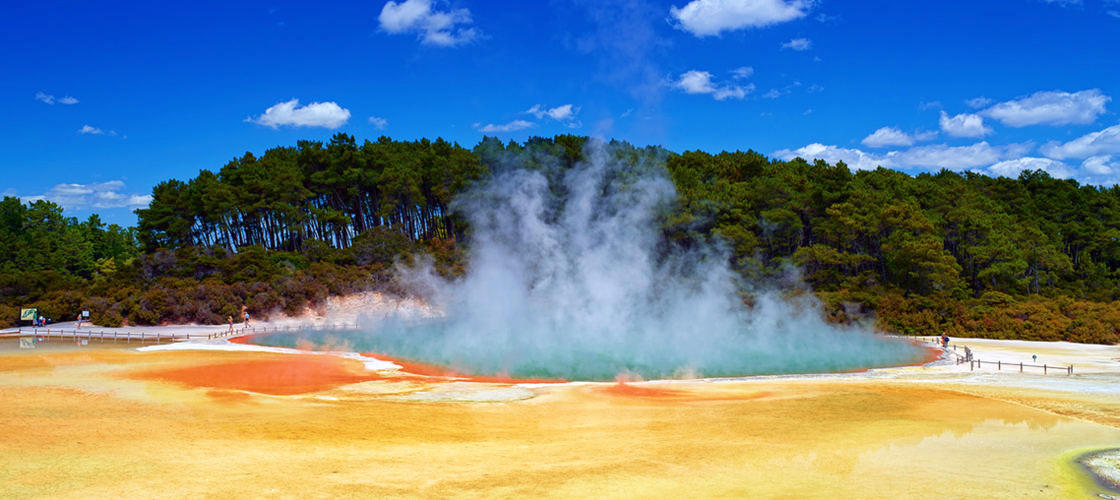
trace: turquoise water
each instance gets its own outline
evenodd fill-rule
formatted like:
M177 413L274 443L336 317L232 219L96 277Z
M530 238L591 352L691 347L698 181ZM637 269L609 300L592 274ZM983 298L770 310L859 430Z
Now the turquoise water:
M783 342L765 338L765 342L746 332L737 341L712 344L702 342L673 344L662 341L641 342L641 334L624 339L599 338L585 333L575 337L524 335L508 332L492 335L493 342L485 342L486 336L473 335L458 339L454 323L444 320L427 320L353 330L282 332L254 337L251 342L268 346L291 347L312 345L365 353L380 353L400 359L441 366L471 375L594 381L611 381L622 375L644 379L729 377L752 375L838 372L868 368L920 363L924 358L924 350L910 342L857 331L836 330L817 332L801 332Z

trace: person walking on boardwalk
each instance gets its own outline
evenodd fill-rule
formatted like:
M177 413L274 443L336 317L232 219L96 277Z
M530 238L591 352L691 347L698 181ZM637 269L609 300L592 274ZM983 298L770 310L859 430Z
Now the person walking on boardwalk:
M233 317L229 315L227 319L229 324L229 328L228 332L232 334L234 331L233 321Z
M79 312L76 319L77 320L77 324L76 329L80 329L82 324L82 314Z
M247 310L247 306L242 305L242 311L245 327L245 328L249 328L250 326L250 315L248 311Z

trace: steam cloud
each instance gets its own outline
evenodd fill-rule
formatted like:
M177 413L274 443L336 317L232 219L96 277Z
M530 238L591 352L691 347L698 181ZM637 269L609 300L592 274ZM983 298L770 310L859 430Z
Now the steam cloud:
M425 270L408 270L404 278L423 291L444 316L437 318L394 316L376 319L350 342L353 347L452 367L467 373L588 380L610 380L622 375L645 378L715 377L753 374L832 371L913 361L921 357L914 345L884 338L860 327L841 327L825 323L813 298L783 299L778 292L756 290L752 307L744 306L725 254L714 248L667 252L659 230L659 219L676 195L661 161L636 162L616 154L602 143L587 147L587 160L567 170L557 164L524 168L521 159L495 171L490 180L457 201L457 208L468 216L473 228L470 269L464 279L448 282Z

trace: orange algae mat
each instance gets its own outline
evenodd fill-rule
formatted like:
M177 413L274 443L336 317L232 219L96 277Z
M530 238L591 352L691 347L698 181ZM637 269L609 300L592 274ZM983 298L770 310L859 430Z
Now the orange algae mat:
M240 390L273 395L290 395L324 391L344 385L383 378L375 373L366 371L362 364L354 360L329 355L299 354L265 355L265 359L247 359L141 371L131 374L131 378L171 382L193 387L204 387L217 389Z

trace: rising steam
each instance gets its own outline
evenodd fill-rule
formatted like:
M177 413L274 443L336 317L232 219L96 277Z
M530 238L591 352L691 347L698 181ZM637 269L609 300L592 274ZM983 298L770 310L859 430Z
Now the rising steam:
M467 373L588 380L610 380L621 374L645 378L734 376L750 374L832 371L913 361L921 356L911 344L888 340L859 327L840 327L826 323L811 296L785 300L776 292L755 290L752 307L743 305L736 276L728 267L726 254L715 248L667 251L658 224L676 194L661 162L624 159L603 144L588 147L586 160L569 169L533 162L534 169L523 168L518 159L496 169L491 179L459 199L456 208L469 217L472 229L470 270L464 278L450 282L422 269L405 271L403 279L425 294L444 315L435 319L398 315L371 319L357 338L349 339L353 348L449 366Z

